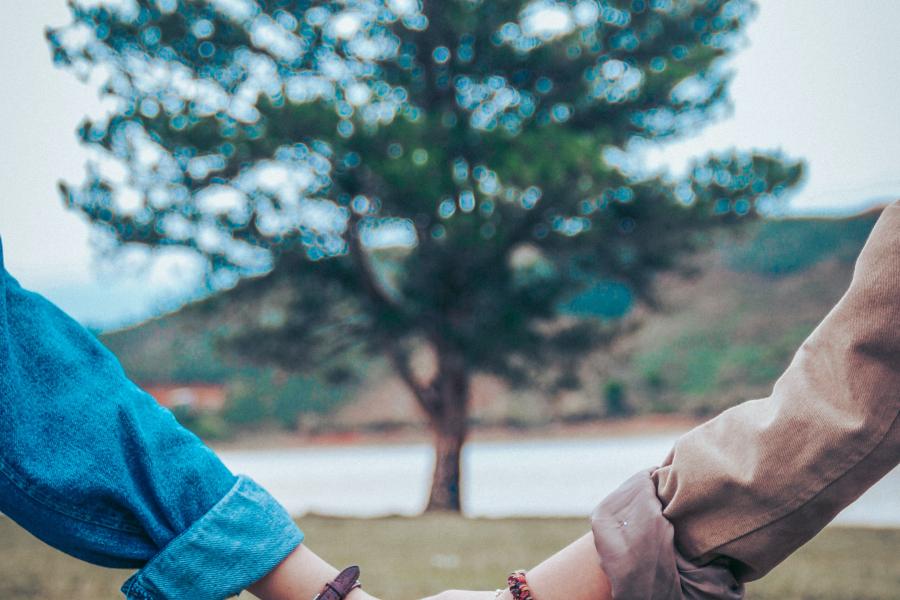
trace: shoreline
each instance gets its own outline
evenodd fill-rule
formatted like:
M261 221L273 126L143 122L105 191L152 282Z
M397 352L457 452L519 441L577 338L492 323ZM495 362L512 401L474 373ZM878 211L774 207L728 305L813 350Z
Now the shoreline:
M594 439L600 437L626 438L651 434L682 433L704 422L707 419L681 415L647 415L620 419L601 420L582 423L553 423L538 427L520 428L505 426L473 426L468 441L555 440L562 439ZM419 428L411 426L389 431L344 431L313 434L270 429L240 432L232 439L207 442L210 447L217 451L252 450L270 450L284 448L367 446L382 446L431 442L431 433L423 426Z

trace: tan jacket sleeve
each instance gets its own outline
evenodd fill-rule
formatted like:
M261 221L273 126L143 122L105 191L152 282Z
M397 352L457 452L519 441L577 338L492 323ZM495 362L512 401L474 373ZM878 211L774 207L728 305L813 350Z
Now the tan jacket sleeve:
M612 581L614 598L725 598L740 594L741 583L761 577L817 533L843 509L900 462L900 205L900 201L885 208L858 260L849 290L800 348L768 398L744 402L682 436L661 467L636 476L597 507L591 520L601 563ZM645 554L620 558L622 545L631 544ZM641 570L653 571L653 584Z

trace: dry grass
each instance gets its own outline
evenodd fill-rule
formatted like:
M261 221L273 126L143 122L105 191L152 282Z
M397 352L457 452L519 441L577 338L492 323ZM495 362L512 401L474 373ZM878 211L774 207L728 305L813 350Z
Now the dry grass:
M343 520L318 517L306 517L300 522L312 547L335 564L360 563L368 590L386 599L411 600L447 587L496 588L510 569L534 564L588 530L586 521L574 519L469 520L446 516L428 516L414 519ZM882 530L829 528L763 580L750 586L748 596L752 600L885 600L898 598L900 586L900 530ZM6 519L0 518L0 597L4 600L101 600L119 598L118 588L130 573L89 566L47 547Z

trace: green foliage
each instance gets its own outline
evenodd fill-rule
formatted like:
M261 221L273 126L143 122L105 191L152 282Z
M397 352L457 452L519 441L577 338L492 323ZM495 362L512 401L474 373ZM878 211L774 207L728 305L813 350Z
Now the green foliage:
M603 319L613 319L622 317L629 312L633 303L633 298L629 288L616 282L602 281L591 286L586 290L575 297L561 307L561 312L581 317L595 317Z
M271 371L265 371L253 378L238 378L230 383L228 389L226 407L223 415L226 421L236 426L259 425L274 422L284 429L293 430L298 428L304 415L329 413L339 407L347 397L343 391L320 380L304 377L287 377L277 375Z
M613 379L606 382L603 386L603 391L602 395L606 404L606 416L613 417L622 417L630 415L633 412L627 401L626 384L618 380Z
M176 382L187 383L218 383L227 385L227 401L224 418L228 425L236 427L275 422L288 429L295 428L302 414L325 413L338 408L353 388L348 382L365 377L365 364L360 362L344 368L349 369L338 382L328 378L341 365L332 365L330 370L310 373L306 375L288 374L276 375L272 368L248 366L232 359L221 347L231 330L241 327L242 322L265 315L271 307L242 304L239 289L183 307L180 311L146 322L137 327L100 334L99 338L119 359L129 377L143 384ZM181 414L186 424L192 429L199 415ZM221 433L226 436L231 427Z
M259 425L265 422L271 414L263 396L256 392L256 383L245 379L240 379L230 383L227 388L226 402L223 414L226 421L237 426Z
M215 348L216 333L205 329L204 322L183 313L149 321L136 328L100 334L99 338L120 360L131 378L139 382L200 382L217 383L227 381L235 372L234 366L224 361Z
M349 395L351 388L344 380L340 385L326 381L327 372L308 375L276 375L272 368L239 366L218 350L223 338L239 321L233 314L245 315L254 313L249 306L237 306L231 296L218 296L186 307L178 312L146 322L135 328L101 334L99 338L119 359L129 377L143 384L170 382L197 383L220 383L226 385L226 404L222 415L195 412L188 408L177 408L173 411L183 425L204 439L220 439L230 436L236 429L274 423L286 429L296 429L304 414L323 414L337 409ZM354 379L364 376L364 369L359 364L349 378Z
M784 370L799 345L811 331L811 326L799 324L784 332L776 339L738 339L734 326L740 319L714 323L711 327L686 332L675 340L636 357L636 367L644 382L655 396L651 401L656 403L649 410L661 412L670 412L682 407L670 403L667 396L686 400L686 406L696 413L711 414L727 408L737 400L727 392L731 387L770 386Z
M729 269L721 273L716 265L730 263L726 259L745 248L758 246L757 236L765 235L768 220L750 228L739 246L719 244L698 257L699 281L690 283L695 301L676 310L650 316L648 326L655 331L662 325L666 335L640 335L631 363L616 372L615 380L626 386L628 407L637 412L715 412L742 400L766 394L806 335L840 295L849 279L850 268L843 260L842 249L851 246L857 234L853 224L862 219L872 225L872 217L855 217L835 221L833 227L847 238L839 237L822 259L839 268L825 271L806 269L784 275L784 279L740 274ZM211 346L193 338L213 336L234 326L233 315L253 314L253 299L241 300L240 287L129 330L103 334L101 340L116 352L129 375L150 371L163 375L149 381L165 381L173 366L167 361L182 348ZM228 375L214 381L245 386L239 408L234 393L229 394L229 422L234 430L242 424L274 423L269 407L259 402L252 388L260 370L238 369L213 352L211 369ZM703 342L698 345L700 355L719 355L710 370L716 373L712 387L684 381L685 363L697 365L703 361L691 355L697 337L715 341L711 350ZM383 377L382 368L368 368L370 361L355 361L355 378L375 385ZM604 382L595 389L594 417L608 401ZM600 315L607 305L605 296L597 295L598 307L588 306L587 312ZM710 307L735 306L735 314L706 314ZM354 395L353 387L339 386L341 399L351 400ZM810 228L818 227L818 219L794 220L796 229L806 222ZM702 301L707 294L716 294L716 302ZM685 389L700 390L702 396L686 393ZM193 354L195 360L205 360L198 354ZM664 305L672 301L664 297Z
M196 412L187 407L173 407L172 412L181 425L192 432L199 437L205 440L220 440L228 438L233 431L222 415L205 412Z
M759 224L757 233L745 244L730 245L725 258L731 267L740 271L777 276L781 276L804 270L827 258L835 258L846 261L855 261L877 218L871 214L851 219L832 220L790 219L766 221Z
M711 228L743 223L780 200L802 177L802 164L775 155L734 152L697 161L684 179L640 178L623 171L623 148L635 138L656 139L687 133L722 113L729 75L720 60L736 48L755 7L749 0L575 2L454 0L418 2L128 0L117 7L72 4L73 24L47 32L56 63L85 76L101 66L108 77L101 90L116 106L107 118L84 121L81 139L105 159L90 167L83 187L62 186L66 203L122 245L181 246L206 258L212 286L229 286L242 276L263 274L240 289L258 305L272 301L272 310L231 330L231 349L248 358L290 370L333 364L338 357L388 354L403 375L411 352L425 341L438 351L440 369L482 370L521 382L555 364L569 365L613 336L600 318L553 327L567 302L596 282L613 280L628 287L635 301L654 304L653 274L682 267L682 258L708 243ZM103 162L117 162L129 176L118 183ZM438 388L420 390L408 376L420 399L434 396Z

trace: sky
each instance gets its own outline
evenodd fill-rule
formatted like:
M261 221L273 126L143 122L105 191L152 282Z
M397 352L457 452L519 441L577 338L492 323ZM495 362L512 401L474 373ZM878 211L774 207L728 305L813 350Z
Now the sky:
M727 148L776 149L808 161L808 174L803 188L791 199L794 212L832 215L853 213L876 202L900 198L900 38L895 31L900 19L900 2L893 0L760 0L759 14L747 29L748 45L728 63L735 74L730 91L733 107L729 114L692 137L640 150L649 167L680 172L691 158ZM57 188L58 181L81 182L87 152L76 142L75 129L84 116L102 110L95 88L52 66L43 28L69 22L65 0L41 0L37 2L7 2L0 25L0 71L4 79L0 100L0 229L6 268L27 288L40 292L84 324L108 327L135 321L197 294L198 273L175 253L151 258L111 259L99 250L85 221L63 207Z

